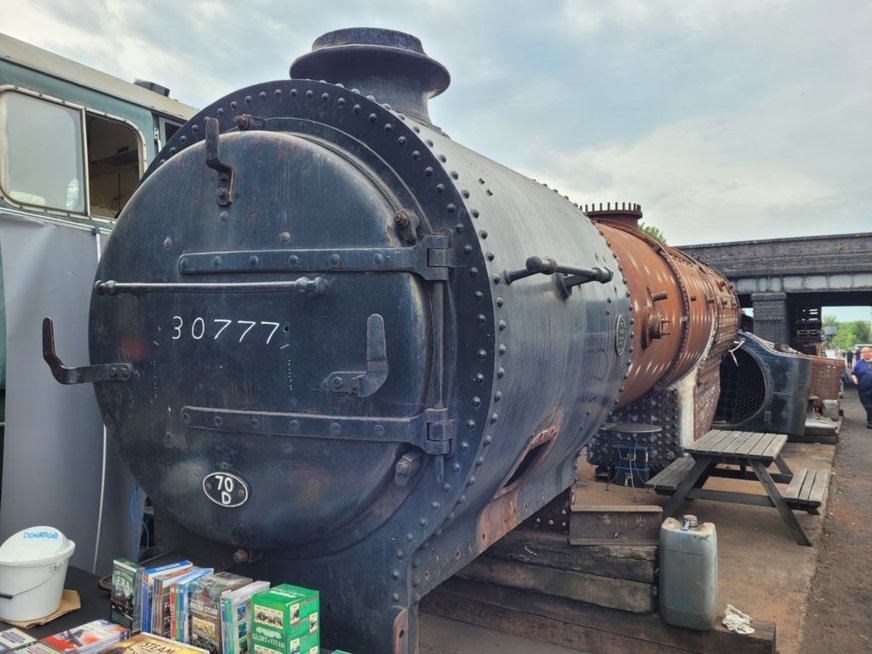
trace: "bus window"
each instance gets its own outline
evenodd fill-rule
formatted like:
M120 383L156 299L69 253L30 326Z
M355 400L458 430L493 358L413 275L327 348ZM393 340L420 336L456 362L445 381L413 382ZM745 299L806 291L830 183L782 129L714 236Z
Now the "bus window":
M130 198L140 178L140 140L136 131L126 124L98 115L87 113L86 121L87 129L88 173L91 215L99 217L114 218Z
M9 198L18 203L78 213L85 213L84 180L84 163L81 112L71 108L20 93L10 91L0 94L0 188Z
M113 219L131 196L140 178L143 143L137 130L125 123L106 116L15 91L0 92L0 191L17 204ZM81 123L85 115L85 130Z

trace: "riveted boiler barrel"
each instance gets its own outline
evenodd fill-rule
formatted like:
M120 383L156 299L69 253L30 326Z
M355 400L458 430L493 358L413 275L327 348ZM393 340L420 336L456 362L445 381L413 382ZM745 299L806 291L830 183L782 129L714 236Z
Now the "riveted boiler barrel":
M577 208L551 190L458 145L440 131L345 87L303 79L257 85L223 98L188 123L152 169L120 217L100 264L91 317L91 347L94 360L132 362L136 374L127 384L99 383L98 397L108 425L134 473L151 498L181 524L213 540L256 548L311 547L321 551L342 548L389 523L416 524L423 540L447 520L473 519L491 499L552 468L560 468L552 495L571 481L574 457L611 409L629 361L630 307L614 254ZM569 267L600 271L566 290L563 273L513 275L532 257L546 257ZM496 538L536 509L539 498L497 526L481 521L485 542ZM408 60L407 43L385 46L378 34L375 63L386 66L391 53ZM329 42L320 51L347 47Z

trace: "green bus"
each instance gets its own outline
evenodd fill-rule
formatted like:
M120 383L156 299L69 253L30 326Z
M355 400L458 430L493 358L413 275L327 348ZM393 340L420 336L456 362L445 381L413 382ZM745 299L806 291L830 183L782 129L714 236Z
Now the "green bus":
M0 541L17 530L37 524L54 525L79 544L72 564L94 570L102 543L116 527L108 517L112 512L127 515L129 497L117 497L128 483L122 471L115 471L112 445L106 443L93 394L55 384L41 356L41 319L49 315L56 321L58 352L73 364L87 362L87 314L93 275L104 243L121 208L127 203L148 163L196 109L168 98L168 90L149 82L129 83L0 33L0 337L0 484ZM102 548L107 551L119 545L110 539Z

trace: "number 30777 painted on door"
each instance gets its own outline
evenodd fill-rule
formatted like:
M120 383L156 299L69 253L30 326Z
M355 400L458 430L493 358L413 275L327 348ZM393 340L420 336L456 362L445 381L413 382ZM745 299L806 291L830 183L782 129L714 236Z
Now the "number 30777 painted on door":
M195 340L201 340L207 336L207 331L213 340L233 338L240 344L248 337L253 338L264 339L265 344L269 344L280 326L280 322L265 321L239 320L216 318L209 321L201 317L194 318L188 327L181 316L175 315L172 320L173 340L178 340L189 337ZM211 325L211 329L207 329L207 324Z

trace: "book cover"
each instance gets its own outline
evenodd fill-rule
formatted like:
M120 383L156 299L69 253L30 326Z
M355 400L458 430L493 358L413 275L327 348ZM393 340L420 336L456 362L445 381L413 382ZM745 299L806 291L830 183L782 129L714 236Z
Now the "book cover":
M169 626L170 621L169 608L169 593L172 582L194 568L191 567L182 567L159 574L152 579L151 601L152 609L149 632L166 637L170 637Z
M170 638L185 643L190 643L190 633L188 615L188 591L190 583L199 578L214 573L214 568L194 567L184 574L174 579L171 584L169 590Z
M127 628L132 633L138 633L141 629L141 597L139 592L143 567L125 558L114 559L111 579L110 620Z
M266 591L255 594L252 599L253 622L251 631L252 643L276 649L282 649L295 639L319 631L319 594L317 590L308 589L286 584L281 584Z
M270 585L268 581L255 581L242 587L222 593L220 597L223 654L248 654L251 648L251 598L256 593L268 589Z
M36 642L36 639L20 629L13 628L0 631L0 654L28 646Z
M127 628L104 619L100 619L65 630L44 638L38 641L63 654L82 654L90 652L97 652L128 637L129 633Z
M56 650L40 642L36 642L16 650L16 654L58 654Z
M102 654L206 654L205 650L185 644L153 634L145 633L140 633L126 640L120 642L104 650Z
M141 630L146 632L150 630L151 616L151 605L150 601L152 588L151 583L152 578L170 570L180 568L190 568L193 564L189 561L185 560L157 566L146 568L142 571L140 590L141 602L141 611L142 619Z
M192 644L207 650L214 654L222 654L221 633L221 621L219 599L222 592L235 589L252 582L251 578L227 572L219 572L201 578L191 582L189 589L189 608L191 639Z

